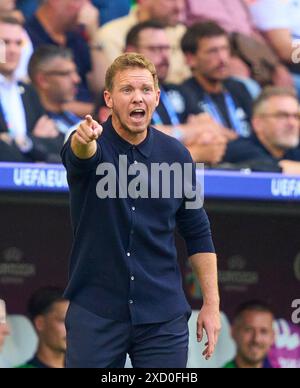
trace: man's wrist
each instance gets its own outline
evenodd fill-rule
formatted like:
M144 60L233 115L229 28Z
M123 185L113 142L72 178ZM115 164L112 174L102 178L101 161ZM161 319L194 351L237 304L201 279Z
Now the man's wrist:
M203 301L203 305L211 308L218 308L219 310L220 304L220 298L210 299L205 299L204 297Z

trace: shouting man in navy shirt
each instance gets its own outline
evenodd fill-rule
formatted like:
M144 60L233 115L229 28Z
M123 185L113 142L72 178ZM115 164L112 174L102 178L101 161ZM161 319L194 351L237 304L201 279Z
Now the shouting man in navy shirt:
M204 304L198 318L197 337L201 342L204 329L209 337L203 354L208 360L214 352L220 330L219 299L217 280L217 263L208 219L203 208L190 206L190 192L179 198L177 190L168 196L157 195L157 181L147 178L136 187L149 183L151 196L139 195L124 195L124 188L120 183L128 173L129 191L135 179L129 171L140 166L150 172L155 164L182 167L193 166L192 184L195 185L195 171L190 154L180 142L158 131L150 126L152 115L158 104L160 94L155 66L143 56L138 54L125 54L115 60L106 75L105 100L113 115L102 127L88 115L69 140L62 151L63 161L67 169L71 200L71 210L75 239L71 255L70 278L65 295L71 302L66 318L67 336L67 367L124 367L127 352L134 368L185 367L187 362L188 342L188 321L190 309L183 292L174 239L174 233L176 225L185 239L190 259L202 287ZM117 195L109 175L114 177L120 187ZM103 192L106 186L110 188L105 196Z

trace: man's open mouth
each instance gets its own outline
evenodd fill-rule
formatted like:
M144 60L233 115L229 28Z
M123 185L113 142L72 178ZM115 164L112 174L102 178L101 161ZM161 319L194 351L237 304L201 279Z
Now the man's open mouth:
M130 113L130 117L136 119L141 119L145 117L146 113L144 109L136 109L134 110Z

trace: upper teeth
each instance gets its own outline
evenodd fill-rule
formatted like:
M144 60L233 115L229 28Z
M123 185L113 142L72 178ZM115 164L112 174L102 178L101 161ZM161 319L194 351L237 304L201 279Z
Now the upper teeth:
M133 111L136 113L144 113L144 110L140 109L137 109Z

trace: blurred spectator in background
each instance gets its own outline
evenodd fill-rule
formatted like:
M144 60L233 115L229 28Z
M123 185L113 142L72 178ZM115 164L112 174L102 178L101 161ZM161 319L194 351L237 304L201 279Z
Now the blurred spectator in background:
M248 1L251 14L255 25L263 34L271 46L275 51L279 57L288 67L293 74L299 98L300 96L300 46L299 42L300 36L300 0L257 0L253 1Z
M237 354L234 360L225 365L224 368L232 369L237 368L257 368L255 369L266 368L268 369L273 368L268 359L268 354L275 338L273 327L274 315L271 308L266 303L258 301L250 301L240 306L237 311L234 318L232 328L232 335L237 347Z
M0 39L5 43L6 59L4 63L0 63L0 161L52 161L51 151L54 147L58 151L62 144L57 144L59 133L55 127L55 123L46 116L40 103L37 95L33 89L29 86L16 80L15 73L19 63L22 51L23 33L23 29L18 20L8 16L9 17L0 17Z
M255 166L255 170L260 165L265 169L269 171L282 172L289 174L300 174L300 151L299 147L300 133L299 101L296 94L293 90L268 86L254 104L252 124L254 132L249 139L240 139L234 143L228 151L225 157L225 161L232 163L248 163L249 166Z
M107 64L113 63L114 59L123 53L125 48L125 43L127 34L132 27L140 22L155 19L159 21L165 26L172 49L170 68L167 79L168 82L177 83L181 82L190 75L189 69L186 65L183 55L180 48L180 41L186 29L182 22L185 22L185 0L139 0L137 5L128 16L114 20L101 27L98 33L97 42L103 49L106 59Z
M161 94L160 103L156 111L153 116L152 124L158 129L167 134L176 138L184 143L190 151L194 161L215 164L219 163L222 159L226 149L227 140L226 133L222 133L221 128L206 114L201 113L197 106L188 95L184 95L179 86L165 83L170 65L171 46L164 27L161 23L154 21L147 21L139 24L132 28L127 36L126 43L126 48L127 52L137 52L144 55L152 61L156 67L160 85Z
M100 11L100 18L99 23L102 25L112 20L126 15L129 13L131 2L130 0L93 0L92 2L95 7ZM17 0L17 4L18 8L22 11L26 19L30 19L36 11L42 0Z
M16 4L18 9L21 11L25 18L27 20L32 17L38 7L42 2L44 0L16 0Z
M239 77L245 82L255 98L259 95L259 89L255 88L255 84L249 82L249 76L258 81L261 85L272 84L288 87L293 87L294 83L290 73L286 67L282 65L278 56L270 48L262 36L257 30L252 22L252 18L247 5L252 0L232 0L228 1L218 0L201 1L195 0L187 0L187 22L190 26L193 22L208 21L214 21L228 32L231 36L231 40L234 50L234 54L230 61L230 72L231 76Z
M76 126L82 119L66 109L66 105L74 100L77 92L77 87L80 82L80 78L78 74L71 50L61 47L50 45L41 46L36 50L31 59L29 65L29 75L34 86L39 95L41 103L48 116L55 122L56 126L61 133L65 135L69 132L71 127Z
M34 357L25 364L19 367L22 368L64 368L65 364L66 340L65 318L69 303L66 299L63 298L63 290L55 287L46 287L38 290L33 294L29 301L28 308L28 312L37 333L39 342L37 351Z
M23 29L23 44L22 53L19 64L15 72L15 79L27 81L27 69L28 63L33 51L32 43L26 31ZM0 0L0 16L10 16L18 20L23 24L24 20L22 13L16 9L16 4L15 0Z
M4 300L0 300L0 368L7 368L10 366L6 359L2 357L2 352L4 345L6 337L11 334L11 331L6 319L7 319L6 314L6 306Z
M10 330L6 320L6 312L5 303L4 301L0 299L0 352L2 350L6 336L7 336L10 334Z
M100 12L100 24L102 25L112 20L128 15L128 14L130 10L131 1L129 0L93 0L92 2L94 6L98 8Z
M234 32L239 32L249 36L256 33L252 20L244 0L231 0L227 1L221 0L186 0L187 6L187 24L190 26L197 22L214 21L229 33Z
M16 0L0 0L0 15L3 16L12 16L19 20L21 23L24 22L24 18L22 12L16 9Z
M103 56L101 51L94 43L94 35L97 31L99 26L98 20L99 16L98 10L88 0L45 0L38 9L35 15L26 23L26 27L35 48L44 44L49 44L66 47L70 48L73 52L75 60L81 80L78 90L77 99L69 104L69 109L80 117L92 112L94 96L102 88L104 83Z
M204 23L198 23L189 28L182 40L182 49L185 54L188 63L193 73L193 77L183 83L183 87L186 93L197 103L199 108L208 113L220 126L231 129L232 133L232 139L239 137L249 137L251 133L251 127L250 123L252 102L252 98L243 83L229 77L231 52L229 39L227 33L223 29L213 22L206 22Z
M8 336L10 334L10 330L8 325L6 321L0 321L0 353L3 347L6 336Z

